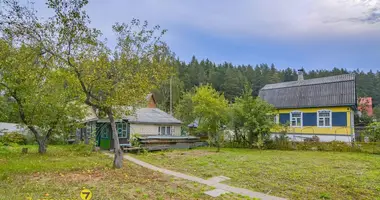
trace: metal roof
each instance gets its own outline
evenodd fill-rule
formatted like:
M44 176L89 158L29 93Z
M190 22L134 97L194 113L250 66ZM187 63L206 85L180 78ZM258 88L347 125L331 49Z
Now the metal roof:
M260 90L259 95L262 99L273 105L277 108L292 108L315 107L344 106L356 106L355 74L346 74L342 75L319 78L297 81L286 82L266 85Z
M183 123L179 120L170 115L163 111L157 108L139 108L141 109L137 109L133 115L125 116L122 117L122 119L115 119L116 122L120 122L123 120L128 120L128 122L138 124L159 124L157 125L164 124L181 124ZM109 122L109 118L106 118L102 119L94 119L91 121L104 122Z
M179 120L170 115L163 111L157 108L141 108L136 110L135 114L125 117L129 122L134 123L140 123L159 124L181 124L183 123Z

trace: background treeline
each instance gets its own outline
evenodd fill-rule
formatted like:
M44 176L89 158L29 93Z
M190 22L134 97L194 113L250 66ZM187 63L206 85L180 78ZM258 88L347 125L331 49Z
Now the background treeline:
M175 63L177 72L172 78L173 92L173 111L185 92L190 91L195 87L200 85L209 84L218 91L224 93L226 99L230 102L234 102L234 98L241 96L244 90L244 87L247 83L252 89L252 95L257 96L261 88L266 84L297 80L297 69L293 68L279 69L273 64L241 65L234 65L231 63L216 64L208 59L204 60L198 60L194 55L189 63L184 62L177 59ZM358 97L373 97L374 106L380 105L380 71L371 71L365 72L359 69L352 71L344 69L334 68L330 70L315 70L305 71L305 79L323 77L351 73L357 73L357 89ZM158 103L160 108L168 112L170 111L169 80L154 91Z

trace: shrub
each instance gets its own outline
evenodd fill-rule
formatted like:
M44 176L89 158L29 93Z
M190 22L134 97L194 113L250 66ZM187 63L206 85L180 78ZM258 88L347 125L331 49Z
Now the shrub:
M292 144L292 142L290 141L288 136L284 133L285 134L280 134L278 137L277 135L272 139L268 139L264 141L264 147L267 149L272 149L285 150L289 150L293 149Z
M2 138L4 144L9 144L13 143L21 145L25 145L27 141L26 137L24 135L17 132L13 132L9 133L3 136L3 140Z
M140 139L141 135L136 133L137 134L133 134L132 136L131 143L133 147L139 147L141 146Z
M55 145L59 145L66 144L64 137L59 135L54 135L48 139L48 144Z
M380 140L380 122L374 122L370 124L366 127L365 132L365 133L369 138L371 142L379 142Z
M290 141L286 134L281 134L283 135L277 136L273 139L265 141L264 145L266 149L289 150L318 151L337 151L341 152L362 151L362 149L357 145L351 145L348 143L343 142L339 141L325 142L319 142L319 138L315 137L303 142L296 142Z

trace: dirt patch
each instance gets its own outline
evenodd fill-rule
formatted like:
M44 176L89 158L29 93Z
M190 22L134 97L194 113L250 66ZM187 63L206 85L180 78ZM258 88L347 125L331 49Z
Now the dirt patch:
M31 181L35 181L41 183L53 181L56 182L71 182L69 183L75 182L88 183L96 181L99 181L106 178L107 177L105 173L100 170L81 170L83 171L78 171L51 173L40 173L38 172L33 174L29 176L25 176L25 178Z

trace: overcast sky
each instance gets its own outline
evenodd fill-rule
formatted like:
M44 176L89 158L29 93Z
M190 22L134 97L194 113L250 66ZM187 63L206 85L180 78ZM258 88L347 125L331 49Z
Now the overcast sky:
M295 68L303 67L307 69L330 69L334 67L351 69L380 70L380 23L375 23L380 15L380 0L221 0L90 0L87 10L92 22L92 26L101 30L109 42L109 46L114 46L114 36L110 27L116 22L130 22L132 18L147 20L152 25L158 25L168 30L164 39L181 60L189 61L194 54L198 59L207 58L214 62L221 63L226 61L235 64L244 64L273 63L280 68L290 67ZM43 16L49 13L42 2L37 1L35 7Z

